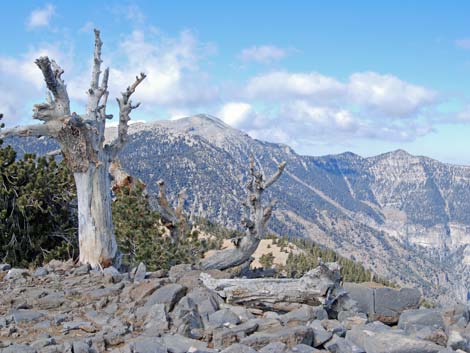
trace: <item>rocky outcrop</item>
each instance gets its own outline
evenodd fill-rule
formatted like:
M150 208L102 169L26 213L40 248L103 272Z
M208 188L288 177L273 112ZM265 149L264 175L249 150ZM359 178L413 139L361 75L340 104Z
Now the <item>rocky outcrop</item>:
M377 308L354 302L344 288L338 287L337 275L333 269L329 275L322 269L317 270L326 286L320 304L310 303L300 296L297 303L292 301L280 309L267 306L248 306L230 301L223 291L225 284L238 281L223 271L212 271L209 275L188 265L177 265L168 272L144 272L142 264L139 271L120 273L111 267L99 272L86 266L75 267L73 262L52 262L38 270L13 269L3 264L0 268L0 353L95 353L99 352L126 353L216 353L316 353L320 352L343 353L406 353L470 352L469 307L461 305L440 309L419 309L411 291L390 289L381 305L390 307L398 317L398 325L394 325L387 315L377 315ZM351 297L359 298L357 293L367 293L372 289L362 285L349 285ZM205 286L198 278L211 277L216 287ZM258 286L258 295L267 282L253 279L253 284ZM386 288L376 288L375 294L382 293ZM279 280L270 278L271 284Z

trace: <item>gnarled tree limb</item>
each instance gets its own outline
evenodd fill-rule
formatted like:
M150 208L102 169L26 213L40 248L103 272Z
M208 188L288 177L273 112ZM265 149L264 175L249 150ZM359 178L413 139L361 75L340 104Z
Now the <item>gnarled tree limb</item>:
M245 215L242 219L242 224L246 231L246 235L240 240L235 243L235 248L215 252L213 255L201 261L201 268L206 269L217 269L222 270L241 265L250 260L252 254L256 251L261 239L263 239L266 225L272 214L274 204L272 203L265 208L262 203L262 193L277 180L278 180L285 168L286 162L279 163L277 172L265 183L263 174L255 170L253 155L251 155L249 169L249 180L247 184L247 198L243 205L245 211Z
M126 92L123 92L121 98L116 98L119 106L119 114L118 137L110 146L111 153L115 156L122 148L127 141L128 133L128 123L130 119L130 115L131 111L139 107L140 103L133 105L130 98L139 84L146 78L145 74L141 72L140 76L136 76L136 80L132 85L127 88Z
M208 288L218 293L221 297L225 298L227 303L272 310L282 310L292 304L300 304L317 305L328 304L332 291L338 287L340 278L339 267L335 262L330 264L321 264L316 268L308 272L302 277L298 279L276 279L272 278L252 279L216 279L206 273L201 273L200 278L204 285Z

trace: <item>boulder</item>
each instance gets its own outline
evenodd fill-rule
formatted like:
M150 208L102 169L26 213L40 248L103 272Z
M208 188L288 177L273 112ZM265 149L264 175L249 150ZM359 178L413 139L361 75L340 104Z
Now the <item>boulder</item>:
M134 282L139 282L143 281L146 277L146 265L142 262L140 262L134 273L133 280L134 278Z
M158 303L147 309L147 313L145 321L145 334L149 336L156 336L160 335L165 332L169 329L169 324L167 312L164 304Z
M126 352L139 353L168 353L166 346L161 342L161 339L152 337L146 338L139 337L136 341L127 345L130 349Z
M308 326L312 328L314 334L313 343L313 347L318 347L322 345L329 340L330 340L333 335L334 334L328 331L324 328L319 320L315 320L308 324Z
M334 353L358 353L365 352L357 347L354 347L350 342L341 337L334 335L332 339L324 344L324 346L329 352Z
M37 350L34 348L28 345L24 344L14 344L0 350L3 353L37 353Z
M240 323L240 318L234 312L229 309L221 309L209 315L209 325L213 327L219 327L232 325L236 325Z
M283 326L296 326L304 324L304 325L310 321L315 319L316 317L314 309L308 305L302 305L300 308L279 316L278 319Z
M227 347L234 344L240 342L244 338L250 335L255 332L258 328L258 323L254 320L249 320L249 321L233 327L228 328L224 327L213 330L213 343L216 348Z
M5 277L3 278L6 280L14 280L23 279L30 276L30 274L28 270L26 269L15 268L11 268L7 273Z
M459 349L466 350L467 348L467 341L459 332L455 330L450 330L447 343L447 347L452 349L455 350Z
M260 353L286 353L288 349L287 345L283 343L279 342L274 342L265 346L259 350L257 351Z
M241 340L240 343L244 344L256 349L259 349L273 342L281 342L286 344L289 348L301 343L309 345L313 344L313 332L312 328L305 326L299 326L295 327L284 327L280 329L269 331L257 332Z
M11 265L9 264L0 264L0 271L7 271L11 269Z
M358 310L368 315L369 320L377 320L389 324L393 324L397 323L402 312L409 309L417 309L419 306L421 295L418 289L410 288L402 288L399 290L387 287L377 288L370 288L363 284L351 283L345 283L344 287L352 299L357 302L357 306Z
M402 312L409 309L414 309L419 307L421 296L420 290L413 288L402 288L399 290L384 287L386 288L378 288L374 289L374 312L371 319L374 320L378 320L382 322L392 324L397 322Z
M216 350L208 349L206 343L201 341L188 338L177 334L173 335L166 334L161 337L163 343L167 348L169 353L186 353L191 351L195 351L197 349L207 352L216 352Z
M365 327L363 328L356 328L348 332L347 336L347 340L363 349L368 353L436 353L443 348L442 347L431 342L419 339L411 336L407 336L403 331L389 330L380 332L380 331L373 332Z
M425 327L430 327L438 329L445 329L444 321L441 312L437 310L433 309L419 309L415 310L410 310L404 311L401 315L398 323L398 327L404 330L409 333L414 333L419 330Z
M201 338L200 329L204 327L202 319L193 300L189 297L185 295L178 303L175 307L171 316L174 327L177 333L187 337L194 338Z
M44 314L46 313L33 310L27 310L20 309L22 310L13 310L11 314L14 321L14 322L18 324L24 322L30 322L38 320L46 315Z
M174 284L172 283L159 288L151 295L148 298L145 304L145 307L149 307L155 304L165 304L168 312L172 310L175 305L181 298L185 296L187 288L182 286L178 284Z

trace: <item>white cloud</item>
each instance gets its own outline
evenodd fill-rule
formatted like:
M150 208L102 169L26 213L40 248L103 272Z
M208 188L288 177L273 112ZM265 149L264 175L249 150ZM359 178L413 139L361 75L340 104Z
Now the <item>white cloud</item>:
M373 72L365 72L355 73L351 75L348 82L341 82L331 77L325 76L315 72L311 73L295 73L277 71L257 76L247 82L244 92L247 98L265 101L269 100L284 101L295 99L302 99L317 103L346 107L357 106L362 110L369 110L371 114L389 117L406 117L418 113L427 107L432 106L437 102L438 95L435 91L403 81L392 75L384 75Z
M253 110L251 105L247 103L241 102L230 102L223 105L218 114L218 117L228 124L234 127L242 127L242 126L250 116Z
M51 4L47 4L42 8L36 9L32 11L28 19L27 24L27 25L29 29L33 29L41 27L45 27L49 26L50 21L53 16L54 16L55 12L55 7Z
M169 38L157 33L148 40L142 31L135 31L123 41L117 54L122 55L126 61L122 64L116 63L111 70L110 76L113 86L118 86L119 91L133 81L136 73L140 71L147 73L147 78L139 88L136 97L149 106L161 105L170 107L182 107L203 104L214 99L217 95L217 89L207 83L207 74L200 69L200 60L210 53L205 44L200 43L190 31L182 31L178 38Z
M262 63L266 64L274 61L278 61L286 57L288 54L287 50L271 45L264 45L260 46L251 46L253 47L243 49L239 55L239 59L244 62L255 62Z
M462 39L458 39L454 42L456 46L465 49L470 49L470 40L469 38L466 38Z
M436 103L437 95L435 91L403 81L392 75L383 75L373 72L364 72L351 75L348 87L348 92L352 102L368 108L387 116L400 117L404 117L417 113L425 107Z
M249 98L256 99L273 99L306 98L322 100L327 100L340 97L345 93L346 86L335 79L315 72L309 73L292 73L281 71L276 71L266 74L257 76L249 80L245 88L245 93Z

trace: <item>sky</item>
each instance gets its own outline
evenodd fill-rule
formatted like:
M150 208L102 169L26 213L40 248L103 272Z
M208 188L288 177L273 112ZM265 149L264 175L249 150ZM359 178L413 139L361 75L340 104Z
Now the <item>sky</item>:
M48 55L62 66L73 108L78 114L85 110L86 91L90 81L93 44L93 28L100 28L102 37L104 66L110 66L110 96L116 96L130 84L140 71L149 75L136 92L134 100L142 103L140 108L132 113L133 120L175 119L202 113L213 115L259 139L291 145L299 154L322 155L350 151L365 157L399 149L451 163L470 165L470 1L266 1L189 1L79 1L2 1L0 43L0 112L4 112L6 127L31 123L31 106L44 100L45 88L40 72L33 62L38 56ZM117 114L115 100L110 100L110 112Z

